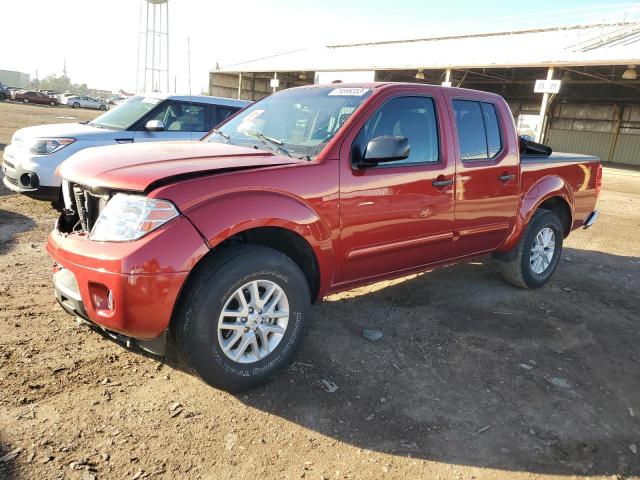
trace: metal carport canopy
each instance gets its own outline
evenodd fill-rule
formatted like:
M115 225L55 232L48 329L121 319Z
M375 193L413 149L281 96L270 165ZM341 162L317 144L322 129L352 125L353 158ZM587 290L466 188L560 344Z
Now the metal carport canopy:
M640 64L640 22L621 23L517 31L366 43L315 47L301 49L222 67L210 71L227 73L256 72L329 71L431 69L536 67L543 66L582 65L586 66L607 65Z

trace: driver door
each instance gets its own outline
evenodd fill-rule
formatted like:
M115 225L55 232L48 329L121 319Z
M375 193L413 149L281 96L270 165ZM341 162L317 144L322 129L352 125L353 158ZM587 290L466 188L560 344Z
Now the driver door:
M455 162L448 154L452 151L450 131L445 127L447 114L439 93L435 89L432 95L397 95L381 99L370 114L349 132L341 149L340 211L343 276L342 283L353 283L395 272L409 271L424 265L444 260L450 257L454 217L454 186ZM364 169L354 168L353 157L363 151L370 140L385 135L408 137L411 152L409 158ZM446 119L438 123L437 118Z

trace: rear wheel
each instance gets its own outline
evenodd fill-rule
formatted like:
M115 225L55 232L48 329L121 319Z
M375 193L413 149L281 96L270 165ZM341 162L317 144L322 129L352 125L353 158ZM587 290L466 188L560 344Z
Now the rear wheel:
M56 102L52 100L49 102L50 107L51 106L55 106L56 104Z
M520 287L530 289L542 287L549 281L557 266L561 255L563 242L563 230L561 221L555 213L547 210L538 210L534 215L517 247L511 260L500 260L499 265L504 277L508 282Z
M31 101L27 98L25 98L21 101L26 104L30 102Z
M303 336L309 318L310 294L306 279L299 267L288 257L276 250L255 245L242 245L227 248L209 259L195 272L174 319L173 335L178 354L195 373L212 386L231 391L239 391L252 388L266 382L271 376L289 364Z
M74 102L72 106L74 108L79 108L80 106L81 105L77 102Z

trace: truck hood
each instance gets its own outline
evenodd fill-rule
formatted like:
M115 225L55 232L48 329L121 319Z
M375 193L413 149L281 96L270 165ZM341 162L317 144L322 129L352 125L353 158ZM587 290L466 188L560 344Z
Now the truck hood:
M136 144L105 146L81 150L60 165L58 172L63 179L92 188L101 188L145 192L152 186L179 178L185 178L225 171L300 163L307 161L284 156L277 156L265 151L228 144L201 142L156 142Z
M22 141L33 138L68 138L85 139L83 140L114 138L123 136L123 131L100 128L86 124L74 123L62 123L58 124L41 125L23 128L18 130L13 136L14 140Z

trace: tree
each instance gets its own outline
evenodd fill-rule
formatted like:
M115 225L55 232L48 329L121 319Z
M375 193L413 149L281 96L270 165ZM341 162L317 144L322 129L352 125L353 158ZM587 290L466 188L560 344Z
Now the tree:
M59 77L54 74L52 74L36 82L36 81L31 82L31 88L37 88L43 90L50 90L62 93L71 92L69 93L83 94L87 94L89 90L87 84L73 84L68 76L64 74Z

